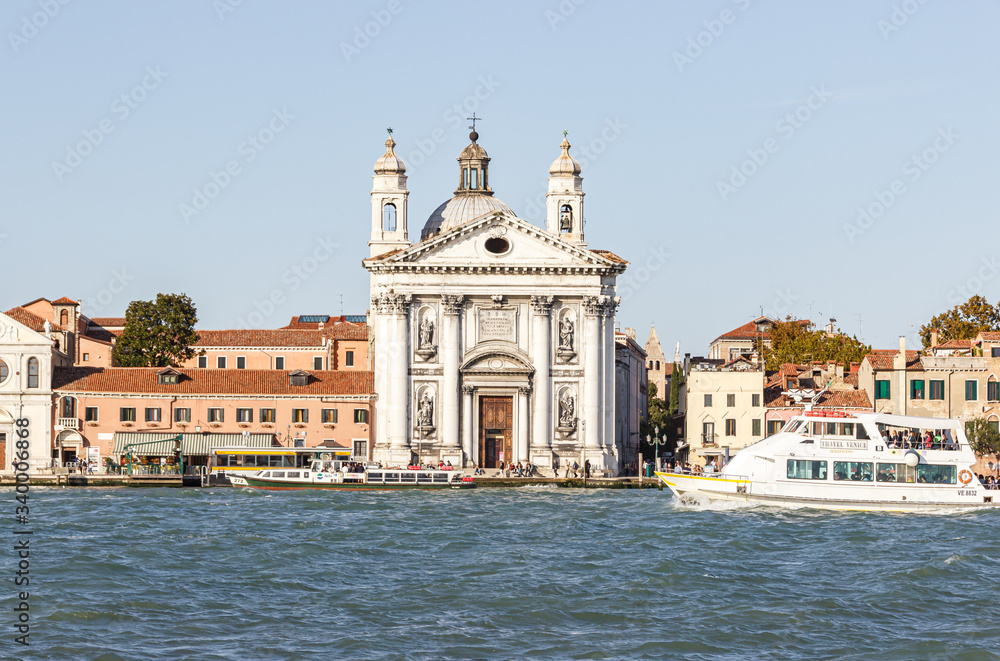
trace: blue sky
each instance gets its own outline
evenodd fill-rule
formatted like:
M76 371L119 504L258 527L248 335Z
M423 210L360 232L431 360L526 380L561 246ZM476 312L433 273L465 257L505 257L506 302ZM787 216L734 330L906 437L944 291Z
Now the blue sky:
M367 253L372 169L390 125L409 173L411 237L455 188L455 158L467 141L469 112L481 115L480 142L491 155L491 184L499 197L529 222L543 223L535 207L565 128L584 167L589 246L614 251L634 264L621 282L620 324L637 328L641 342L654 321L665 349L703 354L713 338L761 313L825 320L831 311L842 328L879 347L893 347L902 333L914 341L921 322L975 293L1000 299L994 192L999 149L997 4L874 0L815 3L744 0L638 3L594 0L486 3L399 0L355 3L192 0L159 3L8 0L2 5L0 176L0 305L5 309L40 296L82 299L88 316L121 316L130 300L183 291L196 300L203 327L281 327L292 314L364 314L368 298Z

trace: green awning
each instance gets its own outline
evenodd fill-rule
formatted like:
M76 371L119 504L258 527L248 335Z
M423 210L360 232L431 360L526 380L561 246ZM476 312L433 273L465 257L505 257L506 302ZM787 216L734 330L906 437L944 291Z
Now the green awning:
M201 433L185 433L180 435L182 439L182 451L185 456L208 456L213 448L224 447L268 448L275 445L275 438L273 434ZM156 456L173 456L176 445L172 440L179 434L160 433L116 432L112 454L122 455L127 444L162 441L162 443L141 446L133 449L133 455Z

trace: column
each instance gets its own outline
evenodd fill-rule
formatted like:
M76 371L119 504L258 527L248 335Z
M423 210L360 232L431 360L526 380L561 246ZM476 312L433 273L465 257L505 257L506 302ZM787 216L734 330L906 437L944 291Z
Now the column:
M550 449L552 444L552 419L551 366L552 359L551 338L551 315L553 296L532 296L533 319L531 343L532 347L532 359L535 370L534 380L535 392L533 418L533 432L530 443L531 447Z
M615 400L617 380L616 369L615 316L618 300L609 297L604 308L604 343L603 348L605 361L604 370L604 400L603 411L605 419L604 432L604 445L610 448L615 445L615 418L616 404ZM628 438L623 440L628 443Z
M387 405L389 400L387 346L389 342L385 300L385 296L371 296L374 332L374 355L372 364L374 373L374 385L377 396L373 418L370 422L373 445L380 446L387 444L388 439L386 423L387 415Z
M529 460L529 444L528 440L529 432L529 401L532 388L529 386L523 386L518 388L518 436L516 440L515 462L525 462Z
M470 385L462 385L463 401L463 428L462 443L466 461L474 464L478 464L478 452L473 450L478 448L474 438L474 401L475 387Z
M390 322L392 330L388 346L389 374L389 391L390 399L388 407L389 442L394 451L408 447L408 439L409 369L410 357L408 317L411 295L391 295L392 316Z
M459 426L460 394L459 389L460 347L459 315L463 299L463 296L442 295L443 325L440 341L443 364L443 380L441 397L442 405L442 436L444 448L456 448L460 447Z
M602 331L601 314L603 306L600 297L587 296L583 298L584 312L584 335L583 339L584 359L584 400L585 448L590 449L601 448L601 439L603 432L603 422L601 414L601 404L602 394L600 374L602 369L601 340Z

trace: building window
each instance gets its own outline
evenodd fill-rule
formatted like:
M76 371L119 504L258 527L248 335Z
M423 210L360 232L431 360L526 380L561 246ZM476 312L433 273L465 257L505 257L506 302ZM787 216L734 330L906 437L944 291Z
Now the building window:
M189 423L191 420L191 408L176 408L174 411L174 422L179 423Z
M207 368L207 356L199 356L198 359L198 368L203 368L201 369Z
M397 210L395 205L391 203L388 203L383 206L383 231L390 232L396 232L397 220L396 214Z
M161 409L158 407L146 407L145 410L145 422L161 422Z
M325 424L334 424L338 422L338 409L322 409L322 422Z
M236 365L237 369L246 369L246 357L244 356L238 356L237 359L237 363Z
M1000 382L993 380L987 383L987 397L988 401L993 402L1000 401Z
M715 444L714 422L703 422L702 442L703 446L714 446Z
M323 368L323 357L321 356L314 357L313 368L314 370L321 371Z
M712 396L711 394L707 394L705 395L704 396L704 406L707 407L712 407Z
M170 372L158 374L158 384L165 385L176 385L179 380L179 375L175 373Z
M238 423L253 423L252 409L250 408L237 408L236 413Z
M39 388L39 366L37 358L31 357L28 361L28 371L27 388Z
M274 423L276 419L276 410L273 408L260 408L260 423Z
M752 406L755 407L760 407L761 405L761 396L762 395L754 393L756 394L752 394Z
M944 400L944 380L931 380L929 383L929 400Z
M89 353L86 353L86 352L82 354L83 358L81 359L85 362L89 362Z
M783 425L784 421L780 420L771 420L766 422L767 432L768 436L779 433Z
M217 357L217 368L220 369L225 369L226 367L226 357L224 356L221 356Z
M727 397L727 407L735 407L736 405L736 395L734 394L728 394Z
M991 350L991 357L996 358L1000 358L1000 347L992 347Z
M64 327L68 326L68 311L64 309L60 311L60 325Z
M736 419L726 419L725 424L726 436L736 436Z
M910 383L910 399L917 399L921 400L924 399L924 380L912 380Z
M7 365L4 361L0 360L0 385L8 378L9 373L9 369Z
M761 431L762 427L761 420L756 418L752 420L752 434L754 437L761 436Z
M345 366L350 367L354 366L354 351L348 350L345 354Z
M359 408L354 410L354 422L357 424L366 424L368 421L368 409Z
M285 370L285 359L283 356L275 357L275 370Z
M209 408L207 412L208 423L220 423L224 422L224 410L221 408Z
M99 419L98 407L85 407L85 422L97 422Z
M355 440L353 443L353 458L356 460L365 460L368 456L367 450L368 442L364 440Z
M303 409L300 408L292 410L292 423L308 423L308 409Z
M994 419L992 420L988 420L988 425L992 427L994 430L1000 432L1000 420Z
M891 399L890 380L877 380L875 383L875 391L876 389L875 398L878 399Z
M136 411L134 407L120 407L120 422L135 422L136 416Z
M965 385L965 395L966 401L974 401L978 400L978 381L974 380L966 380Z

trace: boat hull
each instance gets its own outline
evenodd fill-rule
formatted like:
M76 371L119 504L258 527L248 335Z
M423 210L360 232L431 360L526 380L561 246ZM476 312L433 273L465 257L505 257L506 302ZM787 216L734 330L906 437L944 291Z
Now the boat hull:
M996 503L982 502L982 498L973 496L948 500L933 501L912 499L902 500L904 494L898 489L883 487L893 499L883 498L879 499L841 498L834 496L816 496L801 494L761 493L762 486L747 479L657 472L656 477L671 490L674 495L683 500L696 502L703 499L794 508L809 508L840 511L929 512L955 509L972 509L997 507Z
M472 482L462 482L431 484L418 483L414 484L356 483L337 483L291 482L277 479L273 480L250 477L245 477L245 485L237 485L256 489L280 491L313 489L330 490L365 491L425 490L464 489L476 488L476 484Z

